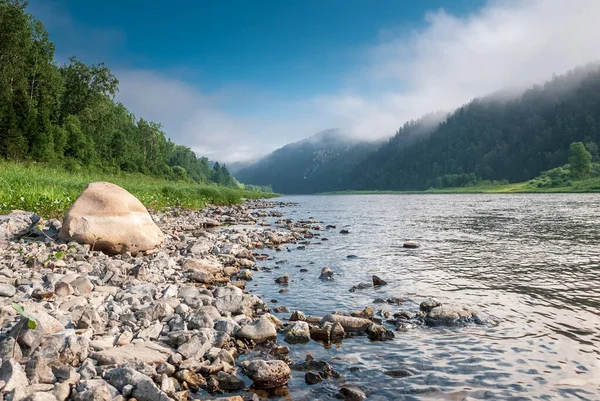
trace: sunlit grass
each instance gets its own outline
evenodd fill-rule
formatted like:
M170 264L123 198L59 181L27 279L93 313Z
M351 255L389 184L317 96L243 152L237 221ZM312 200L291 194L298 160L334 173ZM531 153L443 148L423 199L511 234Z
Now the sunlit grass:
M600 192L600 177L594 177L581 180L572 180L570 186L544 187L538 187L527 182L504 184L498 184L484 183L471 186L435 189L429 189L425 191L342 191L332 192L328 194L435 194L468 193L575 193Z
M70 173L62 169L40 164L23 164L4 161L0 160L0 215L15 209L35 212L44 217L59 217L65 213L89 182L106 181L123 187L137 197L147 208L155 210L176 206L191 209L199 209L209 204L223 205L240 203L244 199L256 199L276 196L275 194L251 191L214 185L202 185L179 181L175 182L158 179L138 174L129 174L113 175L98 173Z

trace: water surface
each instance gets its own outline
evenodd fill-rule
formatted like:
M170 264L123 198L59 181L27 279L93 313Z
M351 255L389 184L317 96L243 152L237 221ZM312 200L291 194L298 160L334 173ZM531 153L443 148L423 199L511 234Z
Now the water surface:
M308 387L304 384L302 374L296 373L290 385L290 395L286 399L331 399L343 383L358 385L374 400L464 400L473 399L548 400L555 399L600 400L600 194L575 194L453 195L366 195L285 197L280 200L300 202L298 206L282 209L286 216L295 219L313 218L338 228L320 232L303 251L289 244L290 252L273 252L274 259L260 263L274 271L254 273L255 279L248 288L263 296L271 306L285 305L312 315L361 310L368 305L393 312L418 309L420 301L432 296L448 304L467 304L502 320L497 327L470 326L459 328L421 328L405 333L397 332L394 341L372 342L363 337L346 340L327 349L315 342L292 346L292 359L299 361L308 353L319 359L327 360L344 375L342 379ZM360 282L369 282L374 273L389 282L388 286L351 293L348 289ZM290 278L289 292L281 294L273 279L286 273ZM323 282L317 279L322 266L328 266L337 274L334 282ZM415 375L405 378L390 378L382 372L391 369L407 369ZM403 305L373 304L374 298L405 298ZM405 240L417 240L422 247L413 251L401 247ZM340 228L349 228L350 235L339 234ZM300 267L310 270L301 274ZM284 259L289 263L275 265Z

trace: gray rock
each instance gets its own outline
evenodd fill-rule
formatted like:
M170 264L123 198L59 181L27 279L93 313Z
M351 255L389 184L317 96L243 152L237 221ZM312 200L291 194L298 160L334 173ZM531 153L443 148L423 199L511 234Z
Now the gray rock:
M24 398L23 399L22 401L57 401L55 397L52 393L46 392L36 392L32 394L31 394Z
M172 352L170 349L153 342L148 341L143 343L131 344L124 346L93 353L90 357L93 359L97 360L100 365L120 365L132 362L142 362L150 364L155 364L167 361Z
M241 328L236 322L231 319L227 318L219 318L214 321L214 329L218 331L227 333L229 336L233 336Z
M242 379L235 375L226 373L227 372L220 371L217 375L217 379L220 388L226 391L236 391L244 389L246 386Z
M426 320L427 325L432 326L454 326L473 322L473 317L476 313L476 311L465 306L455 306L443 305L432 308L428 314Z
M295 310L291 315L289 320L292 321L306 321L306 317L304 313L301 311Z
M74 291L74 295L78 296L79 295L84 295L88 294L92 291L94 286L88 278L84 276L79 276L74 280L70 283Z
M59 381L67 383L74 385L79 381L81 377L72 366L64 364L56 364L52 366L52 372L57 379Z
M387 285L387 282L384 280L375 275L372 276L372 281L374 286L380 286Z
M52 392L57 401L64 401L68 399L71 393L71 386L67 383L56 383Z
M305 343L309 342L311 338L310 333L310 328L307 322L301 321L295 321L292 325L287 331L285 337L285 341L291 344L300 343Z
M320 274L319 279L324 280L333 280L334 276L334 274L330 269L329 267L323 267Z
M371 341L380 341L391 340L395 337L394 332L380 325L376 324L371 324L367 330L367 335Z
M91 359L86 359L82 364L79 369L79 375L80 373L82 379L84 380L88 380L93 379L97 376L97 371Z
M5 392L9 392L18 388L24 388L29 385L26 373L19 363L13 359L3 361L0 367L0 381L3 381L5 384L1 391Z
M205 332L200 332L192 337L185 343L181 345L177 348L177 352L187 359L190 358L202 358L207 351L212 347L212 342L213 338Z
M34 213L21 211L14 211L9 214L0 216L0 240L7 240L9 241L16 240L25 235L37 224L41 218Z
M73 397L74 401L86 401L90 400L97 401L111 401L118 399L119 393L117 389L103 380L88 380L77 386L77 394Z
M251 340L257 342L262 342L271 339L276 338L277 334L276 328L274 324L266 318L260 318L255 321L244 326L237 332L236 337L242 339Z
M253 382L254 387L259 388L273 388L285 385L290 377L290 368L285 362L278 360L271 360L267 361L263 360L253 360L242 363L244 372Z
M35 355L30 358L26 364L25 371L30 383L34 384L39 383L53 384L57 380L51 369L46 359L39 355Z
M169 397L153 383L152 379L130 368L125 367L123 368L118 368L108 371L105 378L113 386L118 390L121 391L128 385L133 386L132 394L131 395L139 401L170 401Z
M322 381L323 381L323 377L317 372L309 371L305 373L305 382L310 385L316 384Z
M238 279L242 280L249 281L253 280L253 276L251 271L247 269L242 269L238 275Z
M210 311L203 309L194 311L187 319L189 329L210 328L214 328L214 323L215 315ZM220 317L217 311L216 319Z
M365 399L366 399L366 395L361 391L359 389L348 387L343 387L340 389L340 393L343 397L345 401L361 401Z
M327 322L334 323L339 323L343 328L345 332L352 333L362 334L366 332L369 326L373 323L371 320L367 319L348 316L335 314L330 314L322 318L321 323L322 325Z
M16 288L13 285L9 284L0 283L0 296L5 297L10 297L14 296L16 292Z
M424 312L428 312L432 310L432 309L436 307L441 306L441 302L438 299L434 298L428 298L420 304L420 310Z
M202 270L198 270L194 269L192 270L188 270L186 273L187 279L193 282L205 284L212 284L214 281L214 276L210 273Z
M20 347L13 337L6 337L0 341L0 360L5 360L13 358L18 361L20 361L23 355Z

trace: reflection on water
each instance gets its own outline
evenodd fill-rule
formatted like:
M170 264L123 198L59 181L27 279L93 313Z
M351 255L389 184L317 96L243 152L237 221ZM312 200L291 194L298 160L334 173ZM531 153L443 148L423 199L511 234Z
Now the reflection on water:
M359 384L372 400L563 399L600 400L600 196L595 194L526 195L415 195L309 196L287 197L281 200L300 202L299 206L285 209L286 216L296 219L314 218L328 224L337 224L337 229L320 232L330 241L322 241L317 236L304 251L290 246L291 252L273 253L275 259L261 263L273 272L256 272L253 289L268 301L275 299L292 310L298 309L312 315L323 315L334 311L351 312L369 305L392 312L415 309L424 298L434 296L447 304L466 303L501 319L498 327L422 328L406 333L397 333L394 341L374 343L365 338L346 339L342 344L327 349L314 342L292 346L292 359L303 360L307 353L328 361L345 376L340 380L307 387L301 374L294 375L287 399L330 399L344 383ZM388 286L351 293L348 289L360 282L369 282L373 273L388 281ZM284 274L290 275L289 293L280 294L272 279ZM329 266L337 275L333 282L323 282L317 279L322 266ZM391 369L407 369L415 375L403 378L387 377L383 372ZM406 298L403 305L372 304L374 298ZM422 248L411 251L401 247L404 240L419 240ZM339 229L348 226L350 235L339 235ZM283 258L290 263L276 265ZM300 267L310 270L302 274Z

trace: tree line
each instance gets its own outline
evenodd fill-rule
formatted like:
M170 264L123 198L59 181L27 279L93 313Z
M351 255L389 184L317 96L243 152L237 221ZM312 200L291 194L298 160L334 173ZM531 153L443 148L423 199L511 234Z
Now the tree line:
M0 0L0 155L6 159L18 161L33 161L65 166L70 171L100 170L112 173L124 172L139 173L169 179L234 186L239 185L225 165L211 164L206 157L199 157L188 147L176 144L168 139L160 124L137 117L115 99L120 81L103 62L88 65L73 57L65 65L59 66L54 61L55 47L42 23L27 11L27 2L22 0Z
M535 86L515 98L507 99L497 95L476 99L452 113L436 126L429 126L420 120L408 122L389 141L358 164L337 189L374 190L419 190L456 184L464 185L481 180L519 182L530 180L541 173L569 163L569 147L574 142L577 149L587 148L588 153L597 155L600 141L600 69L597 64L575 69L562 76L557 76L543 85Z

